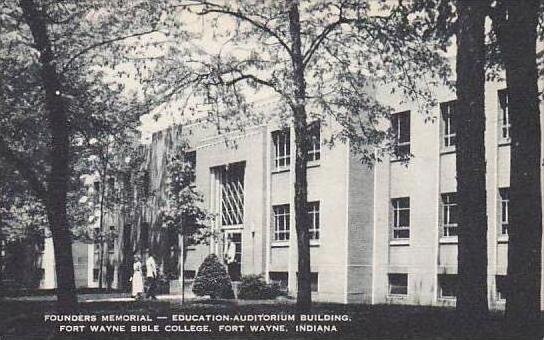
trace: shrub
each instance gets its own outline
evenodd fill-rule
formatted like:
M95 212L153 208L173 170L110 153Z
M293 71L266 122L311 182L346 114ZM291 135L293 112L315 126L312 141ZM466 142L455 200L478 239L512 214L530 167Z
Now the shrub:
M281 295L285 295L281 288L278 284L267 284L264 279L262 275L249 275L241 277L243 278L239 287L238 298L247 300L254 299L274 299Z
M199 296L210 296L211 299L222 298L230 299L234 297L231 280L226 270L225 266L221 264L218 258L215 254L209 254L204 260L199 269L194 281L192 291Z

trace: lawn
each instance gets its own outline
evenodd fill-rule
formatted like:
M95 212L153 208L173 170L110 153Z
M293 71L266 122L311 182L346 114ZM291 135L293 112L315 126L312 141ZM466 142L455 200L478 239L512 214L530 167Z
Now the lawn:
M331 323L337 326L337 331L325 333L317 331L307 333L294 331L296 322L286 322L289 331L277 333L258 333L246 330L242 333L173 333L165 334L150 333L138 335L134 334L78 334L74 335L58 334L56 327L43 321L43 315L55 313L55 301L30 299L22 300L5 300L0 300L0 339L185 339L261 339L265 338L286 339L306 339L313 338L350 339L373 338L400 339L447 339L460 338L465 330L462 324L458 321L454 309L390 305L372 305L315 304L311 313L326 315L349 315L349 321ZM74 314L91 314L95 315L122 314L151 315L152 317L179 314L201 315L214 314L228 315L241 314L286 314L295 313L294 303L286 301L274 304L258 302L242 303L235 301L220 301L192 300L182 306L178 300L163 300L161 301L123 301L109 302L101 301L80 303L80 310ZM502 314L492 314L491 319L479 328L479 338L504 338L505 331L502 322ZM259 325L268 323L251 322L245 325ZM132 324L126 323L127 327Z

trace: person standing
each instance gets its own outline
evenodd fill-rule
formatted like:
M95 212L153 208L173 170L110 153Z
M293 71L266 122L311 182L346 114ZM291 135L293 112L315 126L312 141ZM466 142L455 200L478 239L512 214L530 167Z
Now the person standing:
M142 264L140 260L140 256L136 255L134 260L133 269L133 274L131 278L132 284L132 297L139 299L142 297L144 291L144 287L142 269Z
M157 268L155 260L152 253L148 253L146 261L146 276L147 290L146 297L156 300L157 299L155 291L156 291Z

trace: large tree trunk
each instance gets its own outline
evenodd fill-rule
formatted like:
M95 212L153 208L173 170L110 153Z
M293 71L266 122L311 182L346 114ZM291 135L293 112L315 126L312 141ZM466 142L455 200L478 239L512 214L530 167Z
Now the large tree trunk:
M297 300L297 307L302 311L310 310L311 305L311 283L310 260L309 231L309 220L307 210L307 154L309 141L307 134L307 117L305 104L306 90L306 84L304 74L303 58L301 48L301 30L298 3L298 0L291 0L289 3L289 25L292 42L292 51L293 77L295 88L294 119L295 141L296 148L295 159L295 195L294 199L295 221L297 237L298 257Z
M459 30L457 34L457 96L458 100L455 115L457 127L457 151L456 156L457 178L457 195L459 212L458 259L459 288L457 298L457 309L461 318L467 325L467 331L473 331L488 314L487 285L487 244L486 173L484 134L485 128L485 107L484 102L485 80L484 65L485 59L484 28L486 5L483 1L466 2L460 1L458 5L459 15Z
M540 314L542 219L541 184L541 138L538 96L536 53L536 31L538 19L539 4L537 0L528 1L507 1L508 20L502 35L502 50L505 56L506 80L508 89L511 132L510 211L508 261L508 276L511 286L506 303L506 317L511 329L525 332L538 322Z
M69 175L69 135L70 129L66 112L66 106L62 98L62 89L59 78L54 65L54 58L42 10L38 10L37 4L32 0L21 0L20 4L23 11L25 21L29 26L36 46L40 53L40 58L42 79L45 92L45 99L48 125L51 133L50 149L51 169L47 180L48 192L46 203L48 219L53 238L56 269L57 293L59 308L67 310L75 307L77 300L75 289L73 262L71 244L71 236L67 219L66 203Z

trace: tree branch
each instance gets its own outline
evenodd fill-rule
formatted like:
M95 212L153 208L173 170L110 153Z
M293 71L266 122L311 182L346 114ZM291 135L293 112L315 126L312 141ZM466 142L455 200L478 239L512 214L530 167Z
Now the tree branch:
M350 19L344 18L343 13L343 9L341 5L337 6L334 6L338 8L339 12L338 16L338 20L326 26L321 33L317 35L315 39L311 43L309 49L304 53L303 58L303 67L306 67L315 52L319 47L323 41L327 36L329 34L337 27L344 23L350 23L355 21L355 19Z
M295 104L289 96L285 92L280 89L271 81L262 79L254 75L250 74L245 74L239 71L234 71L240 74L239 76L228 81L222 81L222 85L233 86L237 83L241 81L248 80L270 88L280 95L285 99L290 107L294 108Z
M0 157L5 159L14 166L21 175L29 184L31 188L36 194L39 199L46 203L48 197L46 188L43 184L37 177L36 173L32 169L28 163L24 159L20 157L8 146L8 142L0 136Z
M157 32L160 30L154 29L146 31L136 33L128 35L109 39L98 42L87 47L77 53L71 57L68 61L62 68L60 73L63 74L74 61L78 58L92 50L99 47L116 42L117 42L131 38L137 37Z
M199 12L195 14L200 15L204 15L214 13L226 14L247 22L264 32L275 38L286 51L291 55L292 53L291 49L285 41L280 35L265 24L253 19L239 11L230 10L221 6L217 4L206 2L201 2L198 4L205 6L210 6L214 8L210 9L203 9Z

